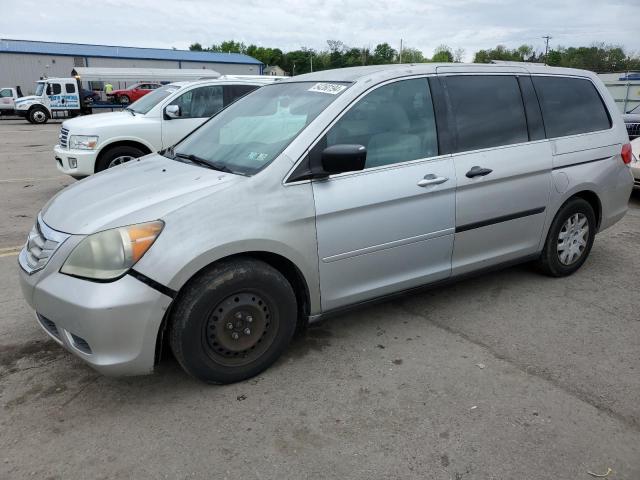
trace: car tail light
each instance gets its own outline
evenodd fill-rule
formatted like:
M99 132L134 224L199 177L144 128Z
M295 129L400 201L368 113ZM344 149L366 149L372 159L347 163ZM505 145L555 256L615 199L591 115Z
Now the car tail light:
M625 164L630 164L632 160L632 148L630 143L629 143L622 145L621 155L622 159Z

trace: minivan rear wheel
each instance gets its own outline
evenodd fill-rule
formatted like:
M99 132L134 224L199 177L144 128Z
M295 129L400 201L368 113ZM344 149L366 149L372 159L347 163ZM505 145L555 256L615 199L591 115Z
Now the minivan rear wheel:
M538 263L543 272L551 276L558 277L570 275L579 269L586 260L592 247L595 236L597 226L595 213L592 207L586 200L577 197L569 200L561 207L553 221L549 230L543 251Z
M266 263L248 258L242 258L220 263L196 277L180 295L171 315L169 333L169 342L175 357L186 372L205 382L219 384L233 383L252 377L262 372L277 360L287 347L294 333L297 321L296 297L290 284L281 273Z

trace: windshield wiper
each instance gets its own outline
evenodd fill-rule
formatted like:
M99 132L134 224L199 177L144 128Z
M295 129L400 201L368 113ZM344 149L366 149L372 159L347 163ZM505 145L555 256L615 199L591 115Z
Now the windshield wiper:
M210 162L202 158L192 154L175 153L173 159L178 158L185 159L193 163L204 167L223 172L228 173L235 173L225 165ZM169 153L174 153L171 149Z
M127 107L124 110L129 112L133 115L131 116L135 116L135 111L129 107Z

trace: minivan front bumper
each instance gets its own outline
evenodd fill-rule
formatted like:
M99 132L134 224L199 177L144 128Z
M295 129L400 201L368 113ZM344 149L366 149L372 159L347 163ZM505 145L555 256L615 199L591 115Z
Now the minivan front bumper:
M103 374L112 375L139 375L151 373L154 367L157 336L165 313L171 302L170 298L130 275L126 275L114 282L100 283L84 280L59 273L60 259L51 262L40 272L31 275L20 268L20 283L25 298L35 311L40 325L56 342Z

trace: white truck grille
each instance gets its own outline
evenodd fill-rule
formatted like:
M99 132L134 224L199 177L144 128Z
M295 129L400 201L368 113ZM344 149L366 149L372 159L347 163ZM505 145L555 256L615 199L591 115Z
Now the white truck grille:
M60 146L64 148L68 148L68 138L69 130L65 128L61 128L61 130L59 136L59 142Z
M49 227L38 217L36 223L30 232L26 243L19 255L19 264L27 273L32 274L44 268L53 254L57 249L70 235L53 230Z

